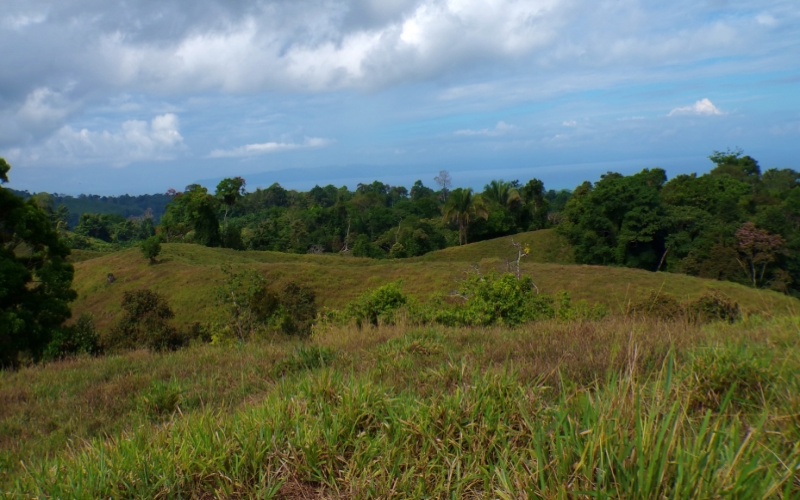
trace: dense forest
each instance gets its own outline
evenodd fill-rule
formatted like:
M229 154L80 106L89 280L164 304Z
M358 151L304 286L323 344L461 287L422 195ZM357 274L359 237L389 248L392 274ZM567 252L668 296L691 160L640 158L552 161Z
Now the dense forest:
M573 246L578 263L623 266L680 273L731 281L793 294L800 292L800 173L788 168L763 171L756 160L738 150L712 153L713 168L706 174L680 175L668 180L664 169L647 169L629 176L610 172L594 183L587 181L571 191L546 190L542 180L516 181L491 180L480 193L468 188L453 188L449 172L441 171L430 188L418 179L410 189L377 181L355 187L316 186L307 192L288 190L277 184L247 192L244 178L224 178L213 192L198 184L189 185L181 192L171 191L163 195L110 197L82 196L75 198L42 194L32 196L59 228L72 230L66 233L73 248L95 248L98 244L131 245L157 234L163 242L186 242L239 249L305 253L333 252L372 258L400 258L418 256L438 249L522 232L555 227Z

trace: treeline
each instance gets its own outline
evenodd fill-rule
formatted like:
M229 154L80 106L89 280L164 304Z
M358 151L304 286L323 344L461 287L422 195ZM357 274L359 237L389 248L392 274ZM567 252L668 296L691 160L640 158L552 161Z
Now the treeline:
M88 213L102 215L114 216L112 220L149 217L157 224L171 199L167 194L159 194L106 196L82 194L76 197L64 194L54 194L42 193L32 194L26 191L9 190L14 194L24 199L34 198L40 206L60 213L60 220L70 228L74 228L79 225L82 214Z
M550 227L550 214L563 208L570 192L545 191L543 182L533 179L523 186L519 182L491 181L480 194L464 188L450 190L449 173L442 171L439 176L439 190L428 187L418 180L409 190L402 186L393 186L377 181L370 184L359 184L353 192L346 187L316 186L308 192L289 191L277 184L247 193L243 178L224 179L213 194L201 185L190 185L182 193L172 193L172 200L158 228L159 235L167 242L186 242L240 249L304 253L334 252L374 258L398 258L416 256L452 245Z
M558 230L572 243L578 263L624 266L683 273L708 278L732 281L793 294L800 292L800 191L798 187L800 173L790 169L770 169L763 173L757 161L739 151L714 152L710 158L716 166L706 175L680 175L668 181L663 169L646 169L630 177L608 172L596 183L585 182L574 191L562 214L562 220Z

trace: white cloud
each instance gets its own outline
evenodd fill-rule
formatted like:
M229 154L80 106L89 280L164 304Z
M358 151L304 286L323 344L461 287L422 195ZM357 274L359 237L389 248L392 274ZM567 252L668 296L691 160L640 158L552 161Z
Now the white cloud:
M39 87L29 93L16 114L16 118L24 125L30 128L37 129L47 129L61 124L75 106L61 93L53 90L47 87Z
M567 120L562 122L562 126L566 127L571 128L577 127L578 124L576 120Z
M40 146L29 148L16 148L10 150L11 156L19 161L29 163L46 163L51 165L106 164L118 167L123 167L138 161L156 161L174 158L184 147L183 138L179 130L179 121L176 115L170 113L157 116L149 122L138 120L124 121L116 131L93 131L86 128L76 129L70 126L63 126Z
M668 113L668 116L680 116L684 115L707 116L718 116L726 114L721 111L707 98L703 98L702 100L696 101L694 105L675 108Z
M462 136L474 136L495 137L505 135L517 128L500 120L493 129L482 129L478 130L466 129L456 131L453 135Z
M274 153L303 149L317 149L329 146L333 141L329 139L313 137L307 137L301 142L271 142L250 144L236 148L224 150L220 149L214 150L208 155L211 158L236 158L256 156Z
M767 27L773 27L778 25L777 19L769 13L763 12L756 15L756 22L760 25Z

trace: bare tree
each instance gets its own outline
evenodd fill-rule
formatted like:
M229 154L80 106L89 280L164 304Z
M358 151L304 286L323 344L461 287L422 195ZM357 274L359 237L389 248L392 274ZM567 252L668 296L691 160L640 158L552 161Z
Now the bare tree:
M434 181L440 186L442 195L442 201L446 201L452 182L451 176L447 170L440 170L439 175L434 178Z

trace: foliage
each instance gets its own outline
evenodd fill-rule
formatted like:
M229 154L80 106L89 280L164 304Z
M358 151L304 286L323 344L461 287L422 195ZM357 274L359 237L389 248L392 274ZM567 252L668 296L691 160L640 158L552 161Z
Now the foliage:
M703 323L715 321L722 321L732 323L741 318L739 304L718 291L712 290L706 292L696 299L687 304L687 308L690 318L697 322Z
M100 344L100 337L95 327L93 319L89 314L83 314L78 319L74 325L65 326L55 331L51 340L48 344L43 355L44 359L51 360L59 359L78 354L97 355L102 352Z
M217 216L218 199L208 193L207 188L194 184L186 187L184 193L175 193L171 202L167 207L166 212L162 218L161 223L162 233L167 241L184 241L193 242L207 246L219 246L221 241Z
M169 323L174 314L163 296L148 289L132 290L123 293L122 307L124 311L124 316L111 331L105 340L105 347L112 349L133 349L145 347L153 351L161 351L174 350L185 345L189 341L187 337Z
M272 331L280 332L287 335L302 336L310 335L313 323L317 316L316 297L313 290L295 282L288 282L278 293L269 287L263 275L253 271L236 272L229 268L223 268L226 278L217 293L218 298L227 310L227 319L214 337L218 342L230 337L240 340L247 340Z
M156 259L161 252L161 236L152 236L145 240L140 243L140 248L142 253L144 257L148 259L150 264L156 264Z
M32 200L24 201L0 185L0 368L17 365L20 352L26 352L34 359L38 359L56 331L71 314L68 304L77 296L71 288L74 267L66 261L69 250L59 236L47 214ZM7 182L10 166L0 158L0 183Z
M470 224L477 218L488 218L488 213L481 197L473 194L472 189L459 188L452 191L449 195L443 209L443 215L445 220L456 224L459 232L459 244L463 245L468 242L468 233Z
M445 312L439 319L442 323L478 326L494 325L517 325L530 321L553 318L556 313L553 298L548 295L536 293L530 276L518 279L513 274L493 275L483 276L475 272L460 284L459 293L464 299L463 305Z
M374 290L366 292L357 299L349 304L345 312L345 317L354 320L360 329L365 323L376 328L379 324L393 324L398 310L409 301L402 291L400 282L391 282Z

